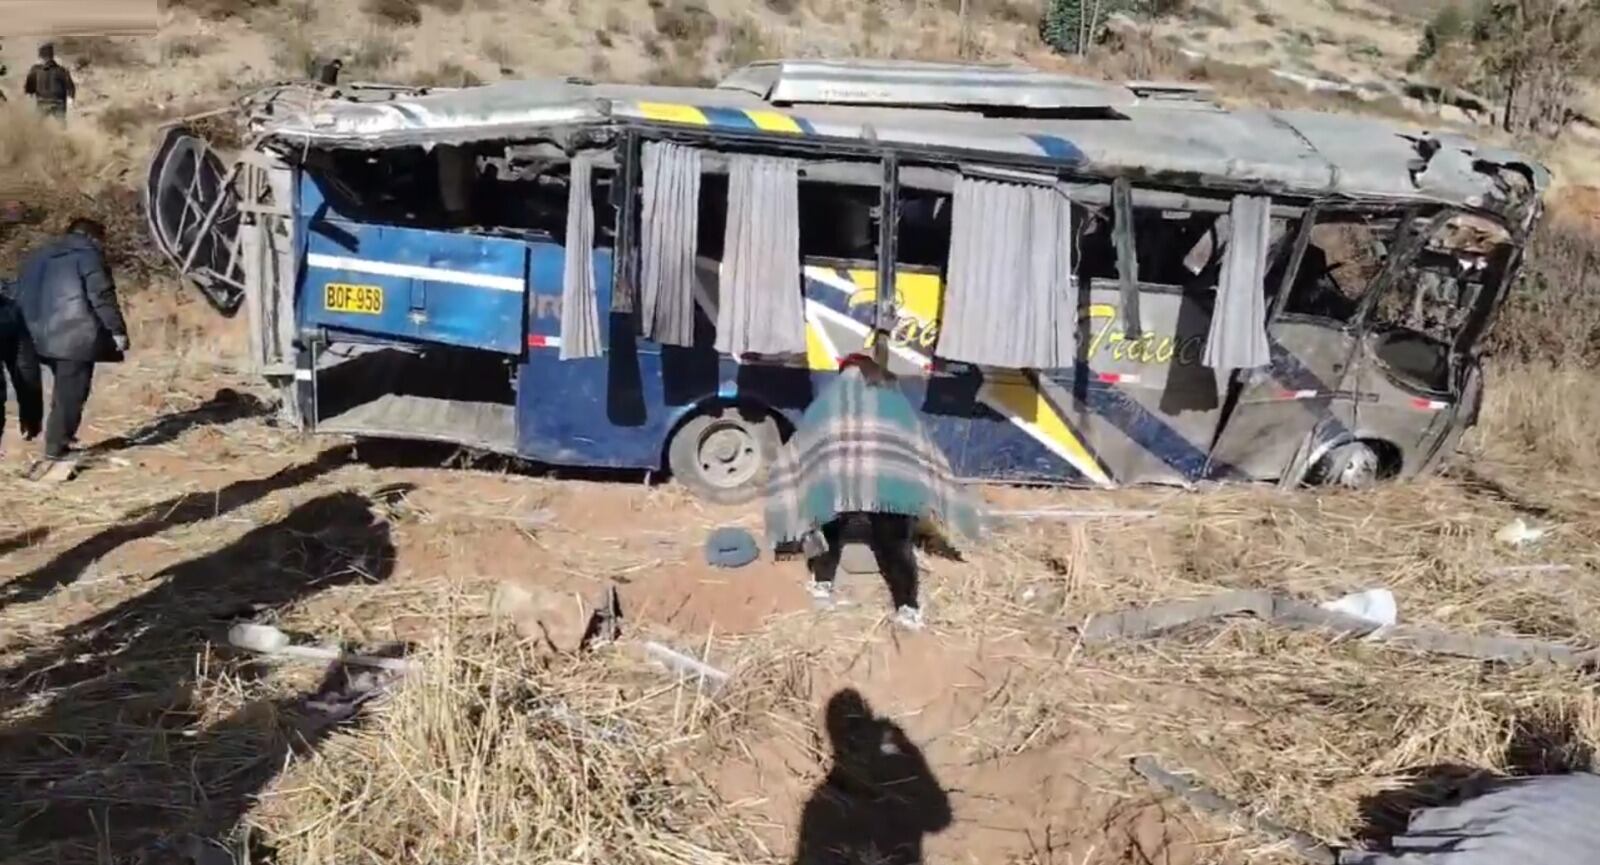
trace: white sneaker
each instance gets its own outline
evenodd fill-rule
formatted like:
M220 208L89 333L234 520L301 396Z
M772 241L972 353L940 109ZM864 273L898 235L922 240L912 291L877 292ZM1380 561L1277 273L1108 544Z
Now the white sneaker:
M835 585L831 582L811 581L807 587L808 593L811 597L814 605L819 609L832 609L835 605Z
M921 631L924 627L924 621L921 608L907 605L902 605L897 609L894 621L903 628L914 631Z

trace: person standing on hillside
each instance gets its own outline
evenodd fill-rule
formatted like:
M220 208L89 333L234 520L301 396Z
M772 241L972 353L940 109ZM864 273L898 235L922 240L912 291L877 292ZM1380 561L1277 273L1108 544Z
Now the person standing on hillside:
M25 82L24 91L27 96L33 97L40 110L48 116L65 119L69 102L76 99L75 83L68 69L56 62L53 44L47 43L38 48L39 62L30 68Z
M333 58L320 65L318 72L318 79L320 84L331 87L336 86L343 67L343 61L339 58Z
M918 520L929 520L945 533L976 539L980 529L980 515L972 499L956 480L941 450L922 429L916 408L894 384L892 375L877 361L859 352L843 359L838 377L808 406L796 430L775 463L769 480L765 516L768 539L775 547L798 542L810 561L812 596L824 607L831 602L846 522L863 518L870 526L870 544L888 586L900 625L913 629L923 626L913 536Z
M52 404L45 427L45 459L39 476L49 473L52 464L66 459L70 442L75 440L90 390L96 362L119 362L130 345L110 269L103 254L104 228L94 220L79 218L72 222L66 235L50 242L29 255L23 263L16 292L18 305L36 353L44 366L51 370L53 385Z

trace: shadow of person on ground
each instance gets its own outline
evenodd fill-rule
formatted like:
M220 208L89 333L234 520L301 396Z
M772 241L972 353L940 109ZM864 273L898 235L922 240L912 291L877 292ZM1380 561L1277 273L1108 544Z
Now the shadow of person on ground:
M92 564L125 544L159 534L172 528L218 518L276 492L296 487L314 480L348 463L350 450L347 445L324 450L313 461L288 467L266 477L236 482L214 491L189 493L164 500L126 513L116 523L66 550L38 568L14 578L0 586L0 611L11 605L37 601L78 580Z
M134 447L151 447L170 443L191 429L202 426L218 426L249 418L268 415L273 407L256 396L222 387L210 399L196 407L156 418L126 433L96 443L82 449L85 456L98 456Z
M844 689L830 698L826 711L826 726L833 754L833 766L826 779L815 789L803 809L794 865L914 865L923 861L924 836L945 830L953 820L949 800L923 756L898 725L885 718L875 716L864 698L854 689Z
M64 630L52 647L31 652L0 674L0 689L9 704L30 703L26 718L0 734L0 762L8 781L0 786L0 844L12 862L104 861L186 831L215 836L230 831L294 750L308 748L357 712L332 713L308 695L249 703L221 721L210 722L198 667L248 692L260 668L253 662L229 664L213 646L225 646L229 622L240 615L268 616L337 586L385 581L393 572L395 552L387 523L374 517L368 497L343 491L305 502L277 523L258 528L216 552L171 567L152 578L159 584L144 594ZM331 678L315 694L340 686Z
M1485 769L1459 764L1437 764L1406 772L1407 780L1401 786L1366 797L1359 804L1361 822L1354 837L1369 849L1389 850L1395 837L1406 832L1412 814L1420 809L1456 804L1492 791L1505 779ZM1529 777L1595 771L1595 751L1570 720L1550 717L1530 716L1509 721L1508 742L1504 756L1507 774L1513 777Z

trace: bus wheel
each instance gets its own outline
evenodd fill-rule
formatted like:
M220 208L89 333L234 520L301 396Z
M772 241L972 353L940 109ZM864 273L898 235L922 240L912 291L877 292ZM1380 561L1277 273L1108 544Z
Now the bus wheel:
M1380 477L1380 461L1378 455L1371 446L1361 442L1353 442L1333 448L1318 464L1313 474L1313 482L1319 485L1343 487L1349 489L1365 489L1374 485Z
M711 408L691 418L673 436L668 449L668 466L674 477L701 498L720 504L736 504L748 501L759 495L781 443L778 425L772 416L734 406Z

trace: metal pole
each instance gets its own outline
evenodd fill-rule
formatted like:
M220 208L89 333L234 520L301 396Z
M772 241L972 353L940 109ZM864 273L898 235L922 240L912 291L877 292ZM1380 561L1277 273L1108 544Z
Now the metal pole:
M898 177L898 156L891 152L883 156L883 178L880 192L876 303L876 312L873 337L873 356L879 365L887 370L890 340L898 317L896 290L897 232L900 211Z

